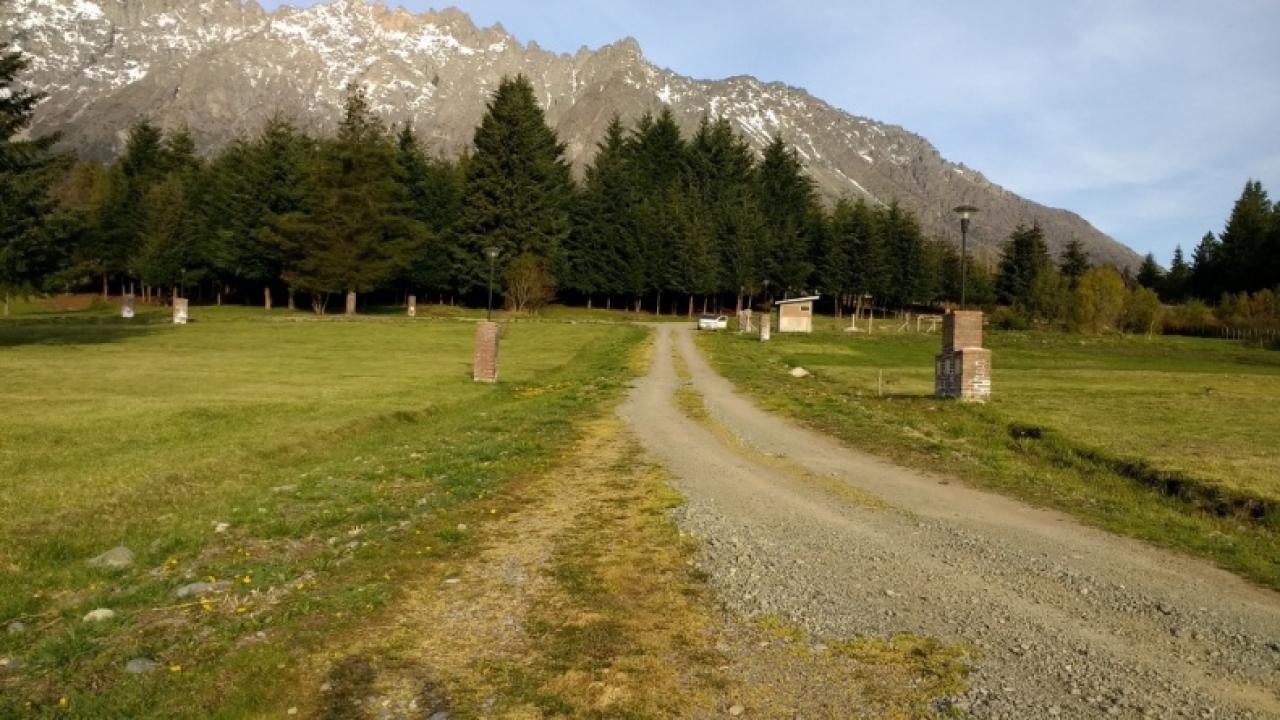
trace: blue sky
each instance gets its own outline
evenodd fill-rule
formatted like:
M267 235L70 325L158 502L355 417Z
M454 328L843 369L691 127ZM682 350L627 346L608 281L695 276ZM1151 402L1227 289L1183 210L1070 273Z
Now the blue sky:
M457 0L480 26L499 22L522 42L535 40L544 48L568 53L633 35L652 62L701 79L746 74L796 85L850 112L903 126L930 139L948 159L972 166L1012 191L1044 203L1074 210L1120 241L1166 262L1178 243L1189 253L1205 231L1220 231L1247 178L1259 179L1276 196L1280 191L1280 0L1004 0L881 2L656 1L625 3L583 0L546 0L537 3ZM419 0L403 0L411 11L439 7Z

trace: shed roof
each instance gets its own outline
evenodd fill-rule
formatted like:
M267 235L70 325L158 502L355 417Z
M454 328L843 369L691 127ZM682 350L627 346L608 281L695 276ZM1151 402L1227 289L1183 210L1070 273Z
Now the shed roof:
M816 295L814 296L800 297L774 301L774 305L781 305L817 301L822 296Z

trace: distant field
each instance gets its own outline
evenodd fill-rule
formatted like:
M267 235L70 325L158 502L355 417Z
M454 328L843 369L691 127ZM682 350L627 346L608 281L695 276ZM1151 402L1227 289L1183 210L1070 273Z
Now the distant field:
M448 558L471 537L453 526L484 509L506 480L544 468L574 435L573 424L622 392L632 351L646 334L638 327L549 322L512 324L504 337L501 385L489 388L470 383L473 324L445 319L412 321L383 316L348 321L239 308L196 308L191 326L167 325L163 309L147 310L134 324L118 321L109 310L65 314L26 305L0 324L0 592L0 626L22 621L28 629L17 636L0 630L0 654L20 662L19 672L0 672L0 716L235 717L263 710L273 686L290 682L297 650L322 641L395 597L399 574L416 556ZM86 560L120 544L137 554L132 567L117 571L87 567ZM204 599L175 597L175 588L198 580L226 584ZM151 675L129 676L121 668L135 656L157 659L164 669ZM95 608L112 608L117 618L97 625L80 619Z
M790 413L857 446L1063 508L1105 527L1208 555L1256 579L1280 588L1280 353L1225 341L1184 338L1098 338L1038 333L994 333L986 343L994 352L994 402L983 407L933 400L933 359L940 337L888 331L871 336L840 333L831 321L822 321L823 330L812 336L776 336L771 344L736 335L705 336L701 342L721 370L770 407ZM799 365L815 375L798 381L785 373Z

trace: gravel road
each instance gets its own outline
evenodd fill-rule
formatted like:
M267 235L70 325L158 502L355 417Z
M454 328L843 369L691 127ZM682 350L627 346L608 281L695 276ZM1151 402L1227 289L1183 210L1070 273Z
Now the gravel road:
M688 503L676 513L682 528L703 540L703 563L723 603L748 615L774 614L800 624L822 639L910 632L973 645L977 658L967 694L939 701L940 711L951 704L980 718L1210 717L1280 718L1280 594L1258 588L1207 564L1081 525L1067 516L878 460L757 408L707 365L695 347L689 326L659 326L651 373L639 381L619 412L648 451L666 463ZM739 442L683 414L673 399L682 382L674 369L673 352L683 358L712 418ZM782 375L778 382L804 382Z

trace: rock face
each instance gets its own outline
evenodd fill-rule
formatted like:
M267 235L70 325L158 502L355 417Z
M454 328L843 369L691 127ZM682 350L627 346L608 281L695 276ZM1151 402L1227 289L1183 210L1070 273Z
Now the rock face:
M1137 266L1138 256L1068 211L1044 207L1008 192L967 167L946 161L928 141L903 129L846 113L796 88L743 76L713 81L693 80L647 62L634 39L570 55L547 52L533 42L523 46L498 25L478 29L464 13L453 9L417 14L359 0L337 0L303 9L286 6L268 15L256 3L234 0L15 0L0 7L0 40L10 40L33 58L30 78L50 97L39 107L33 132L64 131L67 145L89 156L106 159L121 150L128 126L143 114L166 126L188 125L204 149L220 147L236 135L256 131L270 114L283 112L314 133L334 128L348 83L362 83L379 113L389 122L411 121L436 152L454 155L468 144L493 89L504 75L525 74L531 81L578 170L590 160L610 118L617 112L626 122L668 104L685 130L692 130L703 116L726 117L759 149L777 132L796 147L824 196L898 200L915 211L931 234L958 242L958 229L949 209L965 201L983 208L970 236L978 253L990 254L1018 222L1040 222L1055 253L1073 236L1082 241L1095 260Z

